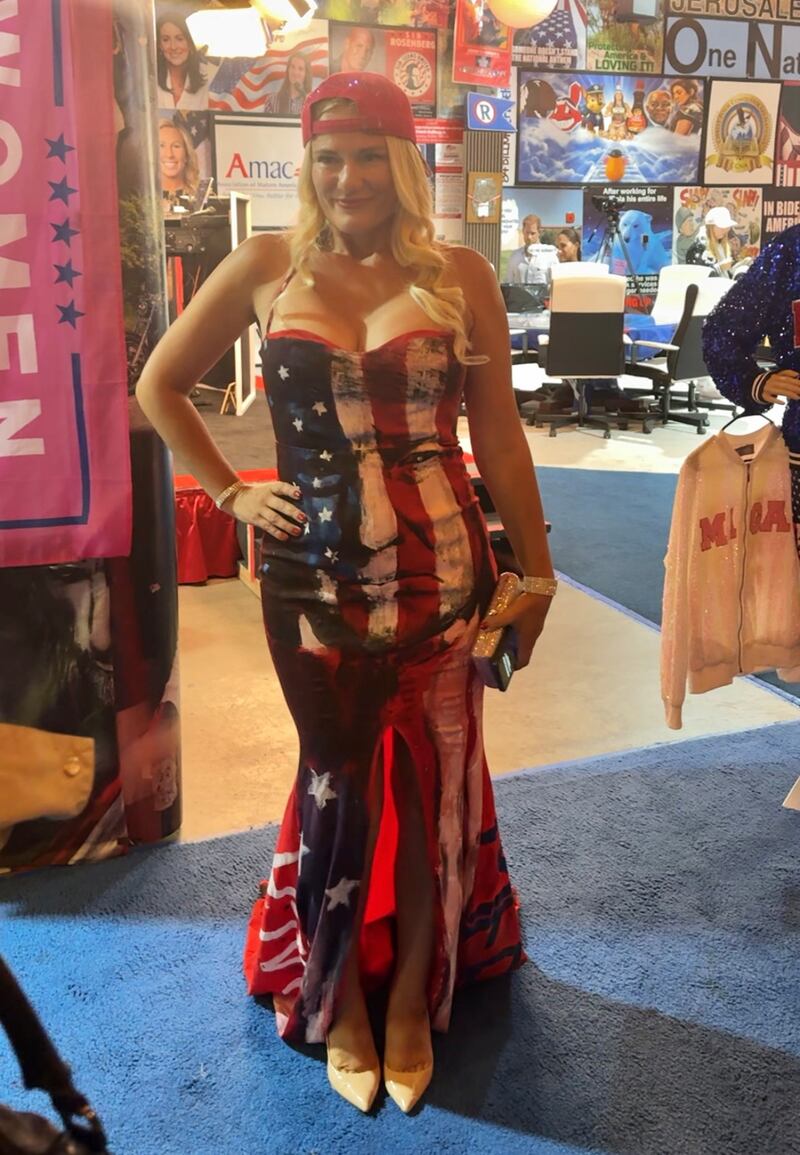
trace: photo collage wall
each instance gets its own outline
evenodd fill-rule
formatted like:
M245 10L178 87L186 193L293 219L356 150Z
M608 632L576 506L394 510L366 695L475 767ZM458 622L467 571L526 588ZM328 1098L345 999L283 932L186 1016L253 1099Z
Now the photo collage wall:
M186 83L177 94L170 80L186 47L184 19L197 3L159 5L157 42L162 179L167 213L177 196L197 193L212 176L219 192L235 190L251 194L255 230L281 229L292 223L296 209L296 174L303 153L298 123L304 97L331 71L380 71L404 88L415 110L420 146L433 176L437 236L452 241L462 240L465 185L463 134L467 92L476 90L514 100L515 134L504 134L501 281L508 278L514 252L522 248L524 218L538 217L538 241L551 245L566 226L576 231L583 259L605 259L614 271L629 274L629 291L649 308L661 266L684 259L711 206L726 205L734 219L733 244L737 260L750 261L770 238L800 216L800 0L557 0L551 15L532 28L513 30L500 23L485 0L321 0L312 20L300 31L275 34L266 54L256 58L210 58L192 43Z

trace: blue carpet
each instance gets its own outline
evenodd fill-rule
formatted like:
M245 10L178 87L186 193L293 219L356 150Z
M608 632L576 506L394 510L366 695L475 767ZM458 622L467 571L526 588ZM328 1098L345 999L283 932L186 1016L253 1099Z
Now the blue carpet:
M552 525L550 545L557 570L659 626L661 621L665 554L668 541L677 476L634 472L538 467L537 472L546 514ZM784 683L769 671L757 678L800 700L800 683Z
M459 992L450 1035L436 1038L436 1077L419 1113L407 1119L383 1096L370 1117L361 1116L327 1089L322 1047L291 1049L276 1038L272 1012L245 996L238 963L251 891L269 863L274 827L204 843L163 847L109 862L7 878L0 885L4 914L1 948L106 1120L117 1155L350 1155L495 1152L499 1155L786 1155L800 1151L800 963L800 815L779 806L797 771L800 722L733 735L635 751L503 778L495 786L510 871L520 893L529 963L512 977ZM1 1098L23 1102L0 1043Z
M660 624L664 577L663 561L669 536L672 508L677 479L674 475L634 472L538 467L537 472L546 515L552 523L550 543L556 568L574 579L654 623Z

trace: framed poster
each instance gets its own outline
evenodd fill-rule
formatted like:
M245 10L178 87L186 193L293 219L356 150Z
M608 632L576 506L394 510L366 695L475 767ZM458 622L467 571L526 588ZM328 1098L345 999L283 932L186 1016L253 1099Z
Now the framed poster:
M704 182L708 185L753 184L772 184L780 90L780 84L767 82L713 80L711 86L708 113Z
M276 33L267 53L259 58L227 58L222 61L210 85L209 108L221 112L249 113L299 119L305 97L328 73L328 29L325 21L313 20L305 28L285 33Z
M218 117L215 128L217 183L220 193L237 192L249 194L253 232L285 228L294 223L298 206L297 180L303 157L302 139L296 124L245 116Z
M608 76L589 73L542 73L519 69L517 183L585 184L590 183L691 183L697 181L705 90L703 80L681 78L670 80L657 76Z
M513 30L512 60L514 64L546 70L584 70L586 65L587 11L585 6L572 0L558 0L555 8L549 16L532 27Z
M664 31L663 26L664 0L587 0L586 69L608 72L660 73L662 69Z
M761 246L762 222L762 190L758 187L746 186L726 187L683 186L674 189L673 220L673 259L675 263L685 263L689 248L696 241L708 210L719 206L727 208L736 223L730 235L729 241L735 262L757 256Z
M496 18L489 4L482 0L456 0L453 59L453 81L462 84L490 86L494 88L507 86L510 82L511 66L511 30Z
M432 30L372 27L349 24L330 23L330 73L342 71L351 72L370 71L382 74L399 86L407 96L412 106L415 118L422 119L436 116L437 33Z
M466 210L466 219L468 223L499 223L501 218L502 185L502 172L469 172L468 179Z

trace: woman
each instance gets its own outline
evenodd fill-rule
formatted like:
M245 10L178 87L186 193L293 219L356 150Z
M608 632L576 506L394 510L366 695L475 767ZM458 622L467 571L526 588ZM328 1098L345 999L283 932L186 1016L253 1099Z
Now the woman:
M703 118L703 105L697 98L699 87L698 82L693 79L683 77L672 82L670 86L670 92L673 106L666 124L667 129L679 135L688 135L701 132Z
M412 109L402 91L381 75L362 73L331 75L307 100L301 117L305 151L299 183L300 221L290 236L264 235L247 240L214 272L156 349L136 391L151 422L223 509L265 531L261 569L264 618L272 658L300 736L300 765L277 844L273 868L251 922L245 962L251 993L272 993L282 1037L328 1043L328 1075L334 1088L364 1111L370 1108L381 1074L365 1003L364 984L390 977L383 1074L389 1092L403 1110L411 1109L433 1072L430 1030L448 1027L453 985L513 970L524 961L513 898L501 851L481 738L481 691L469 656L496 579L484 526L454 431L463 392L470 416L472 450L526 576L526 590L506 612L490 619L492 628L515 623L518 668L527 664L555 591L539 494L511 388L508 331L502 297L491 266L477 252L434 242L429 181L417 147ZM277 443L279 482L242 484L215 445L187 395L255 315L266 338L262 360ZM387 821L380 842L394 861L393 895L383 893L384 874L369 875L382 812L386 760L398 829ZM396 935L376 915L394 907Z
M714 206L706 214L703 227L698 231L697 238L686 253L686 263L711 266L713 275L729 277L733 263L733 257L730 244L731 230L737 223L726 206Z
M163 210L168 214L181 197L195 198L199 187L199 169L195 150L189 135L181 124L168 120L160 120L159 125L159 157Z
M178 13L168 13L161 16L157 22L156 42L157 76L159 108L181 111L208 109L208 66L198 51L183 16Z
M571 263L581 261L581 237L579 231L572 227L565 227L557 232L555 244L557 252L557 258L560 263Z
M304 55L300 52L294 52L289 57L283 82L277 93L269 96L265 104L265 113L281 116L299 117L305 100L311 89L311 74L309 65Z

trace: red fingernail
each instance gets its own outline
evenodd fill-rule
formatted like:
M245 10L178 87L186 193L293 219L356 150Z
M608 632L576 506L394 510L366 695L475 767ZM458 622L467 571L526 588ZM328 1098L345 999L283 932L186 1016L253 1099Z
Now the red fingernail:
M298 535L302 532L301 531L299 527L293 527L291 531L293 535Z
M307 518L305 514L301 512L300 512L296 515L299 521L304 522L308 519Z

